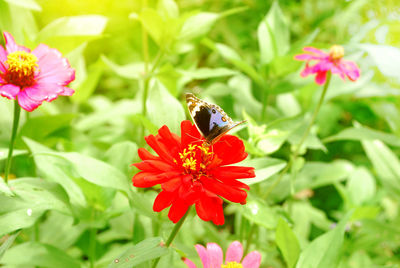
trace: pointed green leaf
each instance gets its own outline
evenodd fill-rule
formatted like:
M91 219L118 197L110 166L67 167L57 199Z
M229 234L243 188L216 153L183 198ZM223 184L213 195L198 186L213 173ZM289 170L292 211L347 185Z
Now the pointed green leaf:
M159 127L167 125L171 131L175 133L179 133L180 127L180 122L186 118L184 110L180 102L170 94L166 88L159 81L155 80L151 88L146 103L148 113L148 117L152 123Z
M350 218L352 213L347 213L347 215L342 218L335 228L313 240L304 250L301 254L297 264L295 268L337 268L339 264L341 258L340 257L344 238L344 234L347 222Z
M289 29L283 14L279 6L278 1L274 1L267 15L261 22L258 27L258 40L260 49L261 59L261 63L266 64L270 62L277 56L281 56L288 52L290 44L290 34Z
M400 196L400 160L385 144L378 140L374 140L372 141L362 141L363 148L366 152L368 157L372 163L376 173L381 181L386 190L394 194L395 198Z
M294 267L296 263L300 253L300 246L297 238L285 220L279 217L278 224L276 230L276 242L286 262L288 267L290 268Z
M165 247L161 246L162 239L158 237L153 237L155 238L150 238L143 241L133 246L119 256L115 258L115 260L109 264L108 268L129 268L142 263L146 261L152 260L167 254L169 250Z
M81 267L80 263L76 260L67 254L63 251L55 247L48 245L42 244L38 242L28 242L21 244L17 245L8 250L0 262L6 265L13 266L36 266L54 268L52 267L67 268L77 268Z

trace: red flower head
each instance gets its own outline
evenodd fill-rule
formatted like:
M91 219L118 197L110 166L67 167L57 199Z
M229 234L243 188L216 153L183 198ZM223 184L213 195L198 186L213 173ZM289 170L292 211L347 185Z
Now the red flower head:
M354 81L358 79L360 75L360 71L358 67L354 62L350 61L346 61L341 58L344 56L344 51L343 46L335 45L331 47L329 54L313 47L306 47L302 49L308 53L301 54L295 56L295 60L306 61L306 66L301 73L302 78L311 74L317 74L315 80L317 84L322 85L326 82L327 72L330 71L334 74L338 74L344 81L346 76L352 81ZM318 62L315 65L309 66L309 62L314 60Z
M181 123L181 137L171 132L166 125L161 127L156 136L150 135L144 139L159 156L153 155L143 148L138 149L139 156L143 161L133 165L142 171L133 176L133 186L145 188L160 184L162 190L154 201L153 210L159 212L171 205L168 215L169 219L175 223L179 221L191 205L195 204L197 214L204 221L212 221L218 225L224 224L223 203L222 197L232 202L246 204L247 193L243 189L249 190L249 186L237 180L254 177L254 167L229 166L244 160L247 156L243 142L237 137L225 134L214 145L208 145L195 126L190 121L186 120Z
M12 99L17 98L20 106L27 111L32 111L45 101L49 102L55 99L60 95L68 96L72 95L75 91L65 86L75 79L75 71L71 68L67 59L63 58L61 54L58 50L49 48L48 45L40 44L32 51L28 48L16 44L14 39L10 33L4 31L5 45L5 49L0 45L0 95Z

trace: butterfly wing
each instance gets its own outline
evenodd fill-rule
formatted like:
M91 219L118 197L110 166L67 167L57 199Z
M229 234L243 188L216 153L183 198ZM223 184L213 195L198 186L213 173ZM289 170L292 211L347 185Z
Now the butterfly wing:
M189 112L197 128L209 144L213 144L223 135L233 128L246 121L235 123L219 106L212 104L208 103L196 97L192 94L188 93L186 96L186 100Z

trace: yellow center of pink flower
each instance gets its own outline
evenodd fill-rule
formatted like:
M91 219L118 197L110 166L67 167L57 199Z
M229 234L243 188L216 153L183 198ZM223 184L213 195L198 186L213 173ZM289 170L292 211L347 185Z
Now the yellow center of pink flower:
M229 262L220 266L222 267L220 268L243 268L242 264L235 262Z
M7 59L5 62L8 66L7 73L6 71L5 77L6 81L13 84L17 85L21 87L31 86L34 82L34 74L37 69L38 65L38 60L36 56L30 53L23 51L16 51L8 54Z
M344 55L344 48L342 46L338 45L333 45L330 49L329 55L332 60L337 60L341 59Z
M184 167L187 173L191 173L202 172L202 170L206 169L207 164L210 162L213 154L213 152L210 152L208 146L204 144L203 145L189 144L187 148L184 149L182 153L179 153L180 158L182 161L182 167Z

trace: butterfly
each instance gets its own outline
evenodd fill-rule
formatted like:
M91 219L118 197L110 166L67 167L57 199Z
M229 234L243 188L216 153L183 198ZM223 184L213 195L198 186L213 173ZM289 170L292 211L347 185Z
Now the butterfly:
M211 145L215 143L216 141L233 128L245 122L245 121L238 122L234 122L219 106L207 102L198 98L190 93L186 93L186 101L191 117L200 133L202 134L208 144Z

